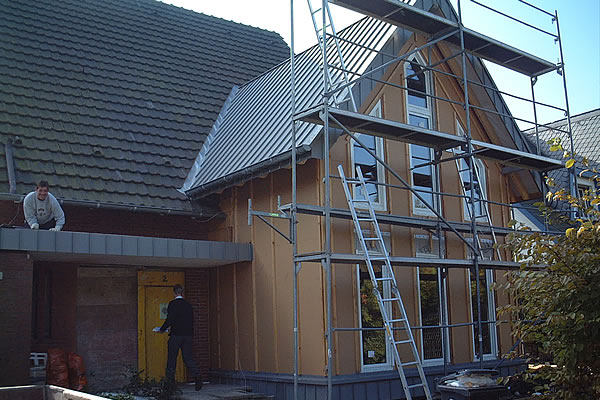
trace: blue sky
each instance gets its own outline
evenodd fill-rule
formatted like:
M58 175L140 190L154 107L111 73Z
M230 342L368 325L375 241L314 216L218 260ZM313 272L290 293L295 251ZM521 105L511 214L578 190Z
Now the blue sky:
M600 107L600 0L579 0L575 1L553 0L529 0L528 2L553 14L557 9L563 46L570 112L574 115ZM290 0L221 0L217 1L195 0L164 0L169 3L199 12L277 32L290 44ZM558 46L551 37L540 33L488 11L469 0L461 0L464 22L467 27L552 62L559 62ZM489 5L547 31L556 33L556 25L550 17L516 0L478 0L484 4ZM295 31L295 50L300 51L316 43L316 39L305 0L294 0ZM524 97L531 98L529 78L489 63L488 67L500 89ZM535 86L536 100L565 108L562 77L553 71L541 77ZM516 117L533 120L533 111L530 103L505 98L511 111ZM340 29L363 16L341 8L332 6L336 28ZM538 107L538 119L543 123L565 118L561 112ZM527 124L519 123L522 128L529 128ZM456 6L457 0L450 0Z

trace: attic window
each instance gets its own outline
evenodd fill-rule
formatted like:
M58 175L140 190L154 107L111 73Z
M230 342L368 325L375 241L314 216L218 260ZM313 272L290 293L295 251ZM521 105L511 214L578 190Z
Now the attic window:
M583 199L583 202L586 208L592 207L590 200L596 190L593 180L587 178L581 177L577 177L577 194L580 199ZM588 214L584 210L581 209L577 211L580 218L589 218Z
M169 166L173 166L173 164L171 160L165 157L163 157L163 161L165 165Z

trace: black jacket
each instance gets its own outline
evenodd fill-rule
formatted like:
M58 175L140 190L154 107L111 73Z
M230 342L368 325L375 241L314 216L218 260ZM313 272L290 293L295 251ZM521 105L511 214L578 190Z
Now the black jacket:
M193 310L191 305L187 301L182 298L178 298L171 301L168 306L167 313L167 318L161 327L161 331L165 331L170 327L171 329L169 334L177 336L193 336Z

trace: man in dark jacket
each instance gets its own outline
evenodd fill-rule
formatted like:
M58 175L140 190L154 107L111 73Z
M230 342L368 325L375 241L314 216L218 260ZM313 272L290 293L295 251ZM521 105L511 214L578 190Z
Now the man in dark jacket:
M166 370L166 379L169 384L174 384L175 380L175 372L178 353L181 348L183 360L190 373L195 377L195 390L198 391L202 388L202 379L198 368L193 356L193 311L192 307L187 301L183 299L183 287L177 283L173 288L175 299L169 303L167 311L167 318L164 323L160 328L160 332L164 332L169 328L168 352Z

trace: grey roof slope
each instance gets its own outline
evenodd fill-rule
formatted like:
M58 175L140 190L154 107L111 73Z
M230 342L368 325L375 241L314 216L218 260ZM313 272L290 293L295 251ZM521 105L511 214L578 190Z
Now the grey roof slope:
M571 125L573 141L576 155L600 162L600 108L594 110L588 111L571 117ZM565 118L545 125L545 126L538 128L539 136L541 141L546 141L556 137L561 138L564 147L570 149L568 138L568 120ZM529 136L529 140L535 141L535 129L530 129L524 132ZM543 151L547 146L541 146Z
M33 189L37 180L44 178L50 181L52 193L65 200L87 201L185 211L192 211L191 203L178 191L232 87L250 80L288 57L290 50L278 34L200 14L153 0L0 0L0 139L3 145L12 139L18 194L24 194ZM0 157L0 192L8 193L8 178L5 157Z
M290 76L290 61L288 60L243 86L233 91L196 161L182 189L191 195L211 193L209 188L221 189L271 169L280 167L284 160L289 160L292 147L291 123L292 103ZM320 66L321 55L320 48L316 45L295 58L297 82L296 94L297 110L305 110L322 103L322 70ZM393 28L385 22L368 17L340 32L340 36L348 40L356 41L364 46L370 43L375 46L384 44L393 32ZM319 125L297 121L296 130L297 145L303 157L310 156L311 146L322 129ZM373 54L343 41L341 47L347 67L352 70L368 66ZM329 52L330 61L337 59L337 53ZM340 76L331 76L334 81ZM237 155L232 160L231 154Z
M589 159L591 167L600 170L600 109L585 112L571 117L571 127L576 161L575 168L579 171L586 169L582 162L584 156ZM550 147L547 141L556 138L560 138L565 149L570 151L570 142L568 138L568 122L566 118L548 124L538 129L540 141L540 151L542 155L562 160L563 156L562 152L556 152L550 151ZM550 172L549 176L555 180L557 186L563 188L568 188L568 177L569 171L565 168ZM537 148L537 141L534 128L525 131L527 139L533 148Z
M577 173L589 168L600 172L600 109L595 109L571 117L571 126L576 162L574 167ZM568 122L566 118L547 124L543 127L538 128L540 143L540 153L545 156L563 160L563 153L559 151L550 151L550 146L546 141L556 138L560 138L564 148L570 151L570 143L568 137ZM555 191L560 188L569 189L569 169L563 168L549 172L549 176L554 180L556 186L550 190ZM534 149L538 148L534 128L524 131L526 139ZM529 216L535 219L543 226L545 217L534 208L529 211ZM570 207L566 202L552 205L563 214L569 211ZM562 231L569 225L554 223L551 229ZM542 199L538 199L527 202L519 203L522 205L531 206ZM588 167L583 164L583 157L587 157L589 161ZM586 176L594 174L586 174Z

